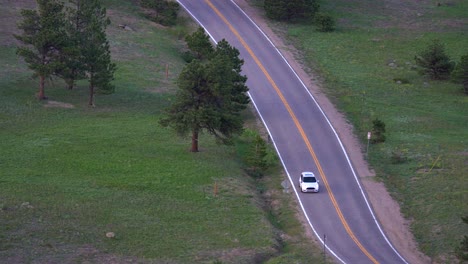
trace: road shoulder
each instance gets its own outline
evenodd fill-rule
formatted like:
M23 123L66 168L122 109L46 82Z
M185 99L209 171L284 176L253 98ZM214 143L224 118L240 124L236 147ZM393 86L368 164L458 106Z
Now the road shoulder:
M419 251L413 235L410 231L410 221L406 220L401 213L399 205L390 195L386 189L383 183L376 181L375 175L374 171L370 169L364 157L364 153L358 139L354 133L352 125L348 122L343 114L339 112L331 102L325 95L320 88L320 82L307 72L312 72L296 59L299 52L293 47L285 43L269 26L260 10L249 5L246 0L233 0L261 29L281 52L288 62L308 88L332 124L344 146L369 200L378 219L386 234L393 245L398 251L409 263L420 264L431 263L430 259Z

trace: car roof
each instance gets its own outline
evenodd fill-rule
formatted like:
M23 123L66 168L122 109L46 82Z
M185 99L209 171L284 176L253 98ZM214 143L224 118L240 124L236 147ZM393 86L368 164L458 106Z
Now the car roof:
M302 172L301 174L305 177L315 177L314 173L306 171L307 172Z

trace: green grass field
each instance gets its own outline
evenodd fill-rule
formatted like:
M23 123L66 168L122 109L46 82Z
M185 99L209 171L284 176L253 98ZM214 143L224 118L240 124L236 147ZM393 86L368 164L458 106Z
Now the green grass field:
M414 56L425 48L434 39L439 39L445 46L447 54L455 61L468 52L468 2L459 0L451 1L439 1L442 6L437 6L436 1L364 1L354 2L333 0L322 3L322 10L331 13L337 20L337 31L330 33L319 33L310 25L289 25L283 28L295 45L301 50L306 62L323 82L326 92L353 123L356 131L365 146L367 132L372 128L372 120L377 118L385 122L387 142L370 147L369 160L379 179L384 181L388 189L398 201L405 216L411 220L411 228L422 251L437 262L451 261L454 251L468 231L468 227L460 218L468 215L468 182L467 178L468 128L468 98L463 93L462 86L448 81L432 81L418 74L414 69Z
M229 147L216 144L213 138L202 134L199 153L189 153L190 140L177 137L174 132L158 125L162 110L168 105L175 91L174 81L184 64L180 56L180 48L191 23L187 18L181 18L181 24L172 28L161 27L142 18L137 7L125 1L109 1L104 2L112 21L108 34L113 56L118 67L115 78L116 93L111 95L97 95L95 108L87 107L87 82L80 82L75 90L66 90L63 82L59 80L47 81L46 91L49 101L40 102L35 99L38 83L26 66L15 54L15 42L11 35L15 32L20 8L34 8L33 1L0 1L0 11L7 16L2 31L0 55L3 63L0 76L0 262L21 263L121 263L129 261L142 263L250 263L268 260L272 263L287 263L291 260L311 259L311 242L301 234L302 227L295 218L294 199L281 191L282 174L276 171L264 181L255 181L244 172L238 147ZM255 124L252 113L246 113L250 123ZM106 238L106 232L114 232L115 238ZM118 24L126 24L131 30L121 29ZM269 206L272 200L276 200L275 207Z
M303 236L303 227L296 218L295 199L281 189L282 174L272 170L263 180L255 181L244 173L241 160L245 142L241 141L234 147L218 146L211 137L203 136L200 143L201 153L188 153L190 141L176 137L173 132L157 125L162 109L168 105L175 90L174 81L183 66L179 51L190 22L184 17L178 26L171 28L160 27L142 18L136 5L122 0L103 0L112 21L108 34L113 56L117 63L116 94L96 96L96 108L88 108L86 83L80 83L77 89L68 91L59 79L47 83L46 92L50 102L39 102L34 98L38 84L24 64L15 54L15 42L12 37L20 8L34 6L32 1L0 1L0 11L4 16L0 34L0 54L3 64L0 70L0 262L23 263L139 262L190 263L243 263L262 262L268 259L268 263L322 263L321 248L314 248L310 240ZM366 1L354 2L334 0L322 4L322 9L339 18L337 31L333 33L318 33L310 26L289 25L287 32L322 80L330 97L347 115L364 140L374 118L382 119L387 125L387 143L371 146L369 160L380 178L399 202L423 251L437 262L451 261L454 248L468 231L460 217L468 214L466 169L468 120L467 99L460 86L449 82L434 82L421 77L413 69L413 56L435 38L442 40L449 55L455 60L467 52L467 2L455 0L437 7L436 1L402 2ZM255 129L255 119L247 112L248 125ZM405 158L406 162L394 163L396 155ZM106 238L106 232L115 232L115 239ZM128 25L132 30L120 29L119 24Z

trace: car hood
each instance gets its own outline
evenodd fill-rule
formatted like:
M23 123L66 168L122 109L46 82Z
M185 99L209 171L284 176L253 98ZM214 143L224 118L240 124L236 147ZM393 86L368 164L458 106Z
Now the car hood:
M318 188L318 183L316 182L311 183L307 182L303 182L302 185L304 188L308 188L312 187L316 189Z

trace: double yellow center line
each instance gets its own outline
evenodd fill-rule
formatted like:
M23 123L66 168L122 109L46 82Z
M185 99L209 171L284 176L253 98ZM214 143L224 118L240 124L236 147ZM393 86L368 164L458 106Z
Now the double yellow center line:
M352 231L344 217L342 212L334 196L324 172L307 136L306 135L301 125L281 91L263 65L235 28L229 23L225 17L213 4L210 0L205 0L205 1L230 29L250 55L266 77L268 81L272 86L278 95L291 117L302 137L319 171L320 175L329 194L329 196L338 215L346 231L351 238L366 256L375 264L379 263L364 247L357 238Z

